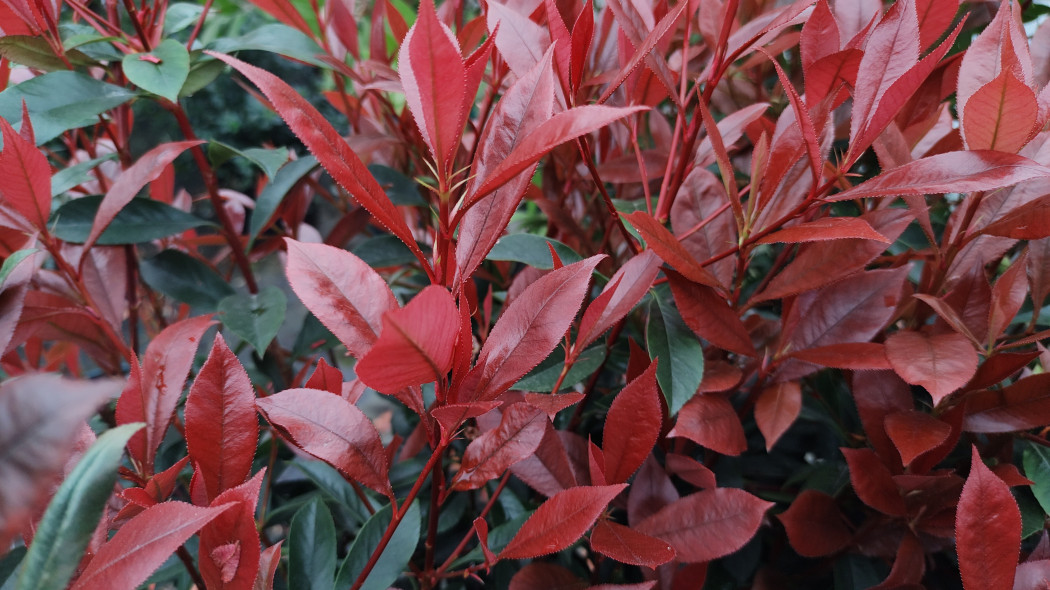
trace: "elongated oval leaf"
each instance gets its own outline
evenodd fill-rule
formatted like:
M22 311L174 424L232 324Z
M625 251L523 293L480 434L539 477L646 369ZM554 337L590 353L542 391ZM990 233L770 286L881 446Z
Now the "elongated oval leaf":
M1025 430L1050 424L1050 373L1042 373L1024 378L1005 388L984 390L967 396L966 416L964 422L964 429L970 432L989 433L998 433Z
M704 367L702 348L699 342L683 321L677 310L661 297L656 297L650 304L646 336L649 355L652 360L660 359L657 374L659 384L667 403L670 416L675 416L696 393L702 380Z
M518 533L499 555L499 559L520 559L531 558L561 551L576 541L592 526L611 500L627 487L626 483L606 486L580 486L561 491L544 502L524 524Z
M676 237L659 222L650 215L642 211L637 211L625 217L644 239L648 248L653 250L662 259L673 267L690 280L696 283L716 288L720 287L718 279L705 268L701 266Z
M1015 153L1031 139L1038 114L1038 103L1035 93L1009 70L1004 70L994 79L977 90L966 103L961 116L961 128L967 147L973 150L993 150Z
M375 566L360 586L361 590L385 590L392 585L406 568L419 542L421 523L421 514L418 501L414 501L409 507ZM391 520L391 508L388 504L372 515L358 533L346 557L340 567L336 588L350 587L360 574L378 546Z
M961 494L956 512L956 541L961 576L965 588L987 590L1011 590L1014 586L1014 576L1020 551L1021 531L1021 516L1016 502L1011 494L1008 486L986 467L974 447L972 451L972 468Z
M289 558L289 583L295 588L306 590L328 590L332 588L336 572L336 530L330 511L319 497L315 497L298 510L292 520L288 535Z
M886 433L893 442L901 456L903 465L907 466L916 458L924 453L941 445L951 433L951 425L926 413L913 410L889 414L885 420Z
M740 419L732 405L722 394L711 393L702 393L694 396L681 408L674 426L667 437L684 437L722 454L733 456L743 453L747 448L747 442Z
M687 280L682 275L668 270L667 275L674 299L683 320L696 335L723 349L754 357L756 353L750 336L737 311L732 308L723 297L710 287Z
M639 532L631 528L606 520L600 520L595 527L590 539L592 548L596 551L623 563L654 568L671 560L675 557L676 553L672 546L661 540Z
M645 295L660 271L657 256L648 250L634 257L617 270L601 294L592 301L581 318L579 331L573 350L582 350L597 339L607 330L626 316Z
M98 116L138 96L136 92L97 80L84 73L62 70L34 77L9 87L0 94L0 117L9 121L12 125L21 120L23 100L27 106L33 123L36 145L43 145L69 129L99 124Z
M545 413L525 403L517 403L505 409L498 427L483 434L470 443L464 452L460 470L453 479L451 487L458 490L477 489L490 480L500 476L512 465L532 454L539 445L546 431L547 420Z
M660 402L656 374L659 360L654 360L644 372L633 380L618 393L609 409L603 432L603 442L604 468L607 481L614 484L625 482L639 468L654 446L661 432L663 411Z
M129 201L112 220L95 242L99 245L122 245L146 242L178 234L193 228L210 225L210 222L163 203L144 198L136 198ZM55 236L69 243L83 243L89 240L92 227L103 198L99 196L87 196L69 201L55 211L49 223Z
M51 211L50 166L46 158L31 141L18 134L6 120L0 118L0 130L2 130L3 149L0 153L0 174L5 179L0 189L0 197L39 229L44 229ZM29 121L25 121L23 125L29 125Z

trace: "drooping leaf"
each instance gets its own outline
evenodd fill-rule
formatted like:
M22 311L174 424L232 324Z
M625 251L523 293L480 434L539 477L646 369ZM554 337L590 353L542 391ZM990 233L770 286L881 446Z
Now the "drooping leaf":
M17 590L63 590L79 565L75 558L83 553L90 541L112 492L124 446L131 435L144 425L136 424L117 427L102 434L80 460L56 492L36 529L33 541L23 563Z
M837 552L847 546L851 540L852 535L841 512L832 497L822 492L810 488L801 492L786 511L776 516L784 525L792 548L801 555L808 557L819 557Z
M978 357L969 339L958 333L930 335L914 331L901 331L893 334L886 340L886 354L896 373L909 383L922 386L930 392L935 405L966 384L975 373L978 365Z
M21 120L24 100L33 123L36 145L43 145L70 129L99 124L98 116L136 97L136 92L97 80L84 73L65 70L34 77L9 87L0 94L0 117L15 125Z
M393 394L402 389L444 379L452 367L453 351L456 340L459 313L454 300L445 288L433 285L425 288L403 308L388 311L383 314L383 327L379 337L370 349L355 366L355 372L366 385L382 393Z
M525 559L545 555L563 550L580 538L595 522L608 503L627 487L626 483L606 486L579 486L559 492L544 502L524 524L521 529L499 555L499 559Z
M547 419L545 413L527 404L519 403L510 406L503 410L499 427L484 433L469 444L463 454L460 469L452 480L451 488L457 490L467 490L480 488L487 482L503 474L510 466L532 454L540 444L546 430Z
M283 291L275 286L266 286L255 294L236 294L223 298L218 304L219 319L223 322L224 326L250 344L260 355L264 354L271 341L275 338L285 318L287 302Z
M661 297L656 297L650 305L646 336L649 355L652 360L659 359L657 378L668 406L670 416L675 416L679 411L696 393L702 379L704 367L702 350L699 342L685 324L677 310Z
M771 450L778 439L794 422L802 408L802 397L800 385L797 381L788 381L775 384L763 390L756 401L754 412L756 422L766 441L767 451Z
M360 587L363 590L385 590L391 586L407 567L419 541L421 524L421 515L418 501L414 501L409 507L379 559ZM369 519L358 533L346 557L340 566L336 587L349 587L360 574L376 549L391 521L392 508L388 505L376 511Z
M114 590L134 590L180 546L207 523L232 506L199 507L180 502L170 501L159 504L147 509L123 525L116 534L100 547L72 588L76 590L88 590L101 587Z
M1050 373L1042 373L1026 377L1003 389L988 389L968 395L964 428L968 432L989 433L1011 432L1030 429L1050 424Z
M306 389L289 389L256 401L256 405L269 421L291 442L304 451L327 462L348 477L388 496L392 494L388 478L389 462L376 428L361 410L341 398L325 391Z
M224 278L203 262L179 250L169 248L162 251L156 255L139 261L139 271L142 278L150 287L176 300L198 308L204 312L214 312L220 301L226 297L235 294L234 290Z
M678 560L684 563L697 563L710 561L730 554L742 547L755 535L761 525L765 512L774 504L760 499L742 490L733 488L718 488L698 492L684 497L668 504L654 514L632 527L639 532L668 541L676 551Z
M623 563L654 568L673 559L676 554L674 548L662 540L646 535L628 527L606 520L600 520L595 526L590 538L591 548L600 553Z
M0 190L4 203L12 207L26 218L38 229L44 229L51 212L50 165L43 153L38 150L31 140L23 137L15 131L8 121L0 118L0 130L2 130L3 148L0 152L0 174L5 179ZM33 129L29 125L29 121L23 121L23 129Z
M666 436L671 437L684 437L722 454L733 456L739 455L747 449L747 442L741 421L732 405L723 395L712 393L696 394L681 408L674 426Z
M177 40L169 38L164 40L149 52L128 54L122 60L122 71L132 83L149 92L163 97L170 101L177 101L181 89L188 76L190 67L190 57L185 45Z
M1020 512L1008 486L985 466L975 448L973 448L971 472L962 491L956 513L956 545L958 553L960 571L965 589L1012 590L1016 566L1020 552L1021 530L1021 519Z
M644 373L633 380L617 394L607 414L603 434L603 451L606 481L614 484L626 482L650 453L660 434L662 426L662 411L656 377L658 360L654 360Z
M356 358L362 358L378 337L383 313L398 306L396 299L384 280L364 262L348 252L327 245L303 243L288 239L288 261L286 270L291 287L311 312L346 346L349 353Z
M896 446L904 466L910 465L914 459L926 452L937 447L945 441L951 433L951 425L926 413L913 410L889 414L885 420L885 428L887 434Z
M330 511L320 498L315 497L298 510L292 519L288 537L289 557L289 582L293 587L308 590L328 590L332 588L336 573L336 530Z
M129 201L110 222L105 230L97 238L96 244L104 246L134 244L146 242L175 235L194 228L211 225L208 221L161 202L143 198L134 198ZM54 212L49 223L53 235L69 243L83 243L88 241L99 209L103 201L103 196L87 196L69 201Z
M258 425L255 409L255 395L247 373L221 336L217 335L208 357L192 385L185 404L185 436L190 456L194 463L197 477L201 479L209 501L214 500L219 494L244 482L250 473L258 436Z

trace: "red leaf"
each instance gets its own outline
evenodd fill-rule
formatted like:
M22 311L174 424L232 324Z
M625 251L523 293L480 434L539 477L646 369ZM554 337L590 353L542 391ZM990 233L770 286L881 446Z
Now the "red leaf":
M116 418L119 425L140 421L147 423L144 432L137 433L129 440L128 447L131 456L144 463L143 468L152 469L157 448L163 439L173 416L194 359L198 345L205 331L216 323L208 316L199 316L170 325L151 341L145 352L138 381L130 380L129 385L121 395L116 408Z
M928 451L937 447L945 441L951 433L950 425L926 413L912 410L890 414L885 419L885 428L887 434L896 446L901 457L904 466L908 466L914 459Z
M1017 373L1029 365L1029 363L1039 357L1039 350L1033 350L1026 352L1015 353L1009 352L997 352L986 358L984 362L980 365L976 374L968 384L968 388L979 389L988 388L998 384L1007 378Z
M1038 240L1050 236L1050 196L1044 195L1017 207L983 228L980 233L990 235L1019 239Z
M275 18L282 23L294 28L307 35L312 35L311 29L296 8L294 3L289 2L282 0L250 0L252 4L261 9Z
M583 590L587 588L587 583L579 578L565 567L551 563L539 562L533 562L520 569L512 578L509 583L508 590Z
M634 10L634 6L627 2L613 1L608 4L629 37L634 48L630 58L621 67L615 78L606 88L598 102L603 104L640 65L641 61L645 60L656 77L665 88L673 102L678 103L678 92L674 82L674 78L662 56L652 53L658 44L677 23L688 3L680 3L668 11L653 28L652 31L648 31L643 23L639 22L633 28L625 13Z
M548 356L567 331L580 307L590 281L592 271L603 257L599 255L552 271L530 285L507 307L487 338L478 357L475 367L466 378L460 392L460 401L485 401L493 399L505 391Z
M742 547L755 535L762 523L764 514L774 503L762 500L742 490L733 488L719 488L695 493L669 504L634 527L639 532L665 540L675 548L678 561L685 563L707 562L730 554Z
M46 229L51 210L51 168L46 157L34 144L17 133L6 120L0 118L0 130L2 130L3 149L0 153L0 176L4 179L0 194L4 202L8 204L40 230ZM29 117L23 117L23 130L32 129Z
M973 41L963 56L959 70L957 96L958 112L964 113L971 98L979 89L994 80L1003 71L1010 71L1023 82L1032 81L1033 77L1031 58L1029 54L1028 43L1022 24L1020 8L1015 1L1001 2L995 17Z
M1042 373L1026 377L1003 389L991 389L977 392L967 396L966 415L964 422L964 429L969 432L988 433L1000 433L1026 430L1050 424L1050 373Z
M810 488L802 491L787 510L776 516L784 525L791 546L800 555L808 557L820 557L832 554L846 547L852 539L852 535L843 516L836 505L834 498L822 492Z
M646 535L628 527L606 520L600 520L595 526L590 539L591 546L595 551L622 563L653 568L673 560L676 554L674 548L662 540Z
M796 243L844 239L848 238L874 240L890 243L889 239L873 229L870 224L861 218L839 217L825 218L803 223L777 231L764 237L756 243L760 244L783 243Z
M239 486L226 490L214 500L213 505L218 506L231 503L235 506L224 512L203 527L200 533L199 565L201 574L210 590L251 590L260 567L260 538L255 523L256 507L265 472L264 468L258 472L255 477Z
M76 590L87 590L95 588L105 588L109 590L133 590L146 580L151 573L162 565L175 550L206 524L234 505L230 504L206 508L173 501L159 504L149 508L126 523L106 542L98 550L72 588Z
M962 193L1000 189L1027 180L1050 177L1050 169L1024 157L995 151L978 150L974 151L958 151L943 153L913 161L885 172L851 189L830 196L826 200L833 201L849 200L861 198L906 195L922 195L938 193Z
M742 323L738 314L718 292L708 286L695 283L672 271L667 271L667 276L678 309L684 321L696 335L723 349L749 356L756 356L756 352L747 329Z
M574 92L579 90L582 82L584 72L587 68L589 50L593 40L594 26L594 8L592 0L585 0L580 13L575 22L571 32L571 51L570 74L571 87Z
M531 487L543 495L550 497L564 490L570 489L577 484L577 479L564 444L552 425L548 423L545 428L545 433L534 454L515 464L511 467L512 473Z
M1021 530L1021 514L1008 486L986 467L974 447L972 451L972 465L970 474L962 491L956 513L956 543L963 586L969 590L1009 590L1013 588L1015 572L1020 552Z
M995 79L978 89L965 104L961 116L961 129L965 144L970 150L993 150L1015 153L1029 141L1034 134L1038 115L1038 105L1035 93L1009 70L1004 70Z
M390 497L392 492L388 478L389 462L376 428L361 410L340 398L319 390L291 389L257 400L256 406L272 424L279 429L284 437L304 451L327 462L348 477Z
M328 391L336 395L342 395L343 383L343 373L338 369L328 364L324 358L320 358L313 373L303 386L308 389L318 389Z
M336 182L350 193L377 221L405 243L420 261L426 260L404 219L372 175L346 142L318 111L282 80L270 73L229 56L212 52L207 53L230 65L255 84L272 103L274 107L296 135L316 157Z
M558 493L543 503L526 522L498 557L501 559L527 559L562 551L581 537L595 522L611 500L626 488L626 484L605 486L579 486Z
M432 0L425 0L419 4L418 18L402 42L399 54L399 71L408 107L438 166L439 175L443 180L451 169L460 141L466 114L463 108L466 85L466 72L456 38L448 28L438 20Z
M920 50L924 51L935 43L950 26L959 8L959 0L916 0L916 10L919 22L920 38Z
M1027 294L1027 285L1025 270L1027 259L1027 250L1012 262L1010 267L997 279L992 289L991 306L989 320L988 342L992 343L1005 332L1023 304Z
M837 22L829 7L827 0L818 0L811 15L806 21L802 29L799 46L806 81L807 95L809 88L809 73L815 63L821 59L838 52L842 48L839 29Z
M659 222L646 212L638 211L624 216L639 233L645 241L648 248L652 249L658 256L687 278L695 283L717 288L721 287L719 281L706 268L702 267L690 253L685 249L677 238Z
M852 394L866 434L871 445L884 461L895 460L898 456L895 446L886 434L884 424L885 417L891 413L913 409L914 403L910 387L893 372L888 370L855 372L852 381Z
M368 386L382 393L393 394L407 387L443 380L451 368L459 321L459 313L454 300L445 288L432 285L425 288L403 308L383 313L383 329L378 339L354 368L359 378Z
M735 410L728 400L717 394L696 394L680 410L675 425L667 435L669 437L685 437L717 452L727 455L736 456L747 450L747 443L741 422Z
M546 29L511 7L497 2L487 2L487 27L495 37L495 43L500 54L511 70L517 76L523 76L541 60L549 45L549 34Z
M624 483L637 470L653 448L661 432L663 412L656 377L657 362L655 359L644 373L629 383L614 399L607 414L603 434L604 469L608 483Z
M545 412L551 420L561 411L581 401L586 395L578 392L570 392L559 394L531 393L525 393L525 400L531 405Z
M922 386L931 394L935 405L966 384L975 373L978 365L978 357L969 339L959 333L950 333L931 335L913 331L903 331L892 334L886 341L886 354L896 373L909 383Z
M287 274L290 285L305 305L347 348L350 355L360 360L377 339L384 312L398 307L397 301L382 277L357 257L347 251L321 244L309 244L286 239L288 250Z
M480 488L488 481L500 476L512 465L534 453L543 438L548 421L545 413L526 403L516 403L505 409L498 427L483 434L469 444L463 454L460 470L452 480L451 487L455 490L467 490Z
M470 404L452 404L439 407L430 410L430 415L438 422L441 429L446 437L451 437L457 428L466 420L484 415L502 404L498 400L488 402L477 402Z
M140 157L134 164L121 172L108 191L100 204L85 244L85 250L93 245L116 216L148 183L159 178L174 160L187 149L202 144L204 140L193 140L161 144Z
M799 414L802 406L802 397L800 385L797 381L789 381L776 384L763 390L756 402L754 410L756 422L766 441L767 451L771 450L779 438L793 423Z
M214 500L220 493L244 482L250 473L258 438L258 422L255 409L255 396L249 377L233 352L228 348L221 335L217 335L208 358L192 384L185 406L185 436L190 456L203 483L209 501Z
M277 568L280 563L282 540L261 551L258 571L253 585L251 590L273 590L273 582Z
M810 363L833 368L853 370L887 370L892 368L885 354L885 346L880 343L841 343L794 352L788 357Z
M668 453L665 457L667 472L676 475L686 481L702 489L707 488L713 488L717 487L716 478L715 474L706 466L691 457L676 453Z
M875 453L869 449L857 449L841 448L849 467L851 483L858 497L867 505L885 514L893 516L902 516L906 514L907 510L904 499L892 478L891 472Z
M657 258L651 251L645 251L634 257L618 269L610 279L602 293L591 302L582 317L573 350L581 351L629 313L648 291L660 270Z

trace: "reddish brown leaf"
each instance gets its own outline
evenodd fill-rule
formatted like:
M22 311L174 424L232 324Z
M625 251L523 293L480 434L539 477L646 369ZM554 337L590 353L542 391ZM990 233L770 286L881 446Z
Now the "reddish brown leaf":
M526 522L507 546L499 555L499 559L526 559L557 552L566 548L576 541L592 526L611 500L627 487L626 483L606 486L579 486L558 493L544 502Z
M1029 241L1028 248L1029 255L1027 273L1030 286L1031 297L1036 307L1041 307L1050 291L1050 237ZM1047 229L1050 230L1050 222Z
M1011 265L998 279L993 286L989 322L988 341L992 343L1005 332L1021 308L1026 297L1028 284L1026 278L1025 269L1027 261L1027 250L1013 261Z
M890 471L874 452L868 449L857 449L841 448L849 467L851 483L858 497L867 505L886 514L893 516L903 516L906 512L905 502L892 478Z
M925 587L920 584L926 569L925 560L926 554L921 542L916 537L913 532L906 532L903 537L897 551L890 574L879 584L870 590L917 590Z
M773 232L755 243L761 244L782 243L794 243L846 239L858 239L875 240L890 244L890 240L875 230L864 219L845 217L824 218L804 223Z
M294 3L286 2L282 0L250 0L252 4L261 9L275 18L282 23L294 28L305 34L310 35L313 33L303 17L296 8Z
M779 438L794 422L802 408L802 397L800 385L797 381L780 382L764 389L757 399L754 410L756 422L766 441L767 451L771 450Z
M984 362L980 365L977 372L967 385L968 388L975 389L989 388L1012 376L1026 367L1034 360L1039 357L1039 350L1017 353L1007 352L997 352L986 358Z
M1050 236L1050 196L1042 196L1017 207L980 230L982 234L1018 239L1038 240Z
M896 373L909 383L922 386L932 395L935 406L966 384L977 370L978 357L969 339L958 333L931 335L913 331L902 331L893 334L886 340L886 354Z
M748 446L740 419L732 405L723 396L716 394L696 394L683 407L679 413L675 425L667 435L669 437L686 437L701 445L723 454L735 456L745 451Z
M717 487L716 478L715 474L707 467L693 458L676 453L668 453L665 457L666 467L668 472L677 476L701 489Z
M934 44L950 26L959 7L959 0L916 0L916 10L919 22L920 38L920 50L924 51Z
M459 313L454 300L445 288L432 285L425 288L403 308L388 311L383 314L383 328L378 339L354 367L359 379L372 388L382 393L393 394L407 387L443 380L451 368L459 321Z
M225 343L221 335L217 335L208 358L192 384L185 406L185 436L190 456L203 483L209 501L214 500L220 493L244 482L250 473L258 437L258 424L255 408L255 396L249 377L234 354Z
M213 506L219 506L233 502L234 507L225 511L203 527L200 533L199 565L201 574L210 590L251 590L260 568L260 537L255 522L255 512L265 472L263 468L250 480L236 487L226 490L214 499Z
M787 510L776 516L784 525L791 546L799 554L808 557L819 557L832 554L846 547L852 539L852 534L833 497L811 488L802 491Z
M590 281L591 272L604 256L595 256L550 272L530 285L507 307L484 343L475 366L464 381L460 401L485 401L493 399L505 391L548 356L565 334L580 307Z
M76 590L88 590L96 588L106 588L110 590L132 590L145 581L152 572L162 565L175 550L206 524L233 506L232 504L206 508L173 501L156 505L146 510L123 525L116 534L100 547L72 588Z
M629 383L617 394L608 411L603 432L604 472L609 483L624 483L639 468L654 446L661 432L663 412L656 377L657 362L655 359L644 373Z
M789 357L810 363L833 368L855 370L888 370L892 368L885 354L885 346L880 343L842 343L803 350L792 353Z
M512 473L531 487L543 495L550 497L564 490L570 489L577 484L577 479L564 444L553 426L548 423L543 437L534 454L515 464L511 468Z
M971 95L963 108L961 116L961 129L965 143L970 150L992 150L1015 153L1029 141L1034 134L1038 111L1038 105L1035 93L1010 70L1004 70L993 80L984 85Z
M634 527L639 532L665 540L673 546L677 553L677 559L684 563L706 562L733 553L749 541L760 528L765 512L774 504L760 499L742 490L733 488L719 488L695 493L669 504Z
M871 445L885 461L895 460L898 456L895 446L886 433L884 423L885 417L891 413L913 409L914 404L910 387L893 372L888 370L858 372L854 373L852 383L852 392L864 430Z
M991 389L977 392L967 397L966 414L964 422L964 429L969 432L990 433L1010 432L1030 429L1050 424L1050 373L1042 373L1026 377L1003 389Z
M251 590L273 590L273 582L277 568L280 563L282 540L267 548L262 550L259 562L259 566L254 583Z
M895 444L904 466L908 466L914 459L928 451L937 447L945 441L951 433L950 425L926 413L912 410L890 414L885 419L885 425L886 433Z
M581 351L597 339L607 330L627 315L648 291L660 270L657 257L651 251L644 251L631 259L617 270L600 295L593 300L584 312L573 349Z
M667 275L677 307L684 321L698 336L723 349L749 356L757 355L749 334L741 321L737 311L732 308L723 297L710 287L692 282L670 270Z
M349 252L322 244L309 244L287 239L288 261L286 270L291 287L311 312L344 344L351 355L360 360L377 339L384 312L397 308L397 301L384 280L364 262Z
M2 131L3 149L0 153L0 176L4 179L0 194L4 202L8 204L40 230L45 229L51 212L51 169L47 159L31 140L25 138L17 133L6 120L0 118L0 131ZM23 130L32 130L31 123L28 117L23 117Z
M1022 81L1030 81L1033 77L1031 58L1018 4L1012 1L1001 3L994 18L973 41L969 49L963 56L959 70L957 93L957 101L960 113L964 113L971 98L980 88L991 82L1004 70L1013 71Z
M568 392L560 394L525 393L525 399L531 405L543 411L547 414L549 419L553 420L557 413L581 401L586 395L578 392Z
M497 428L484 433L469 444L463 454L460 470L451 481L451 488L457 490L467 490L480 488L490 480L500 476L512 465L534 453L543 438L548 421L545 413L526 403L516 403L503 410L501 422Z
M533 21L525 14L518 12L516 2L510 6L505 3L489 2L487 13L487 25L489 30L496 38L495 43L500 54L511 70L517 76L522 76L538 63L548 48L550 41L549 33L545 28Z
M437 421L445 436L451 436L455 431L465 420L484 415L502 404L498 400L488 402L477 402L470 404L451 404L435 408L430 411L430 415Z
M972 450L972 465L970 474L962 491L956 514L956 544L963 585L969 590L1012 590L1020 551L1021 531L1021 517L1019 509L1006 484L992 473L984 464L974 446Z
M628 527L606 520L600 520L595 526L590 539L591 546L595 551L622 563L654 568L670 561L675 557L675 549L662 540L646 535Z
M841 42L839 28L827 0L818 0L811 15L806 21L802 29L799 46L804 72L808 78L809 72L818 60L838 52L841 48Z
M711 287L720 288L720 283L710 272L699 264L674 235L650 215L642 211L638 211L624 216L641 235L646 242L647 247L653 250L658 256L677 270L692 282Z
M588 583L578 577L565 567L551 563L541 562L533 562L520 569L512 578L509 583L508 590L584 590Z
M390 497L392 492L388 478L389 462L376 428L361 410L342 399L324 391L304 389L289 389L256 401L257 407L272 424L279 429L284 437L304 451L327 462L348 477Z

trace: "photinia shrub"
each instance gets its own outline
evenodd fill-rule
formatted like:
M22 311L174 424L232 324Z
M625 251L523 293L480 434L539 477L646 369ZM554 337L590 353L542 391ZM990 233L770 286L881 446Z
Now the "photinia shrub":
M1050 306L1050 10L1037 3L943 0L609 0L365 1L115 2L4 0L0 3L0 370L0 582L3 590L178 588L218 589L553 588L1044 588L1050 579Z

